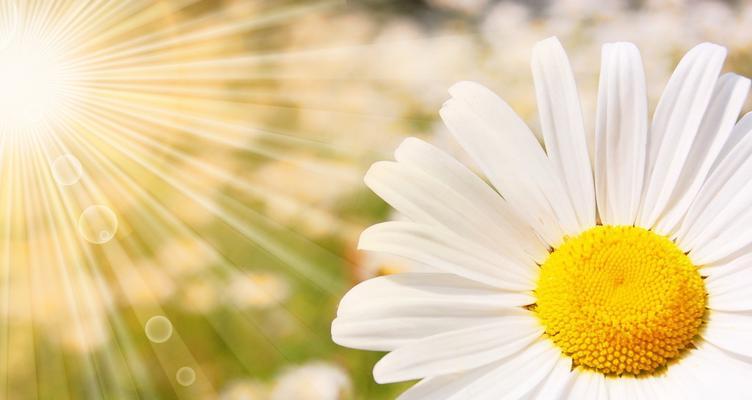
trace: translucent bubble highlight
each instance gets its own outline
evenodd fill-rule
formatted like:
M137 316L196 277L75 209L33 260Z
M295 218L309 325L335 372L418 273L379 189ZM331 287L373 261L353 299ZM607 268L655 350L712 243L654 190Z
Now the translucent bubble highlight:
M173 330L173 326L169 319L160 315L159 316L155 316L149 319L145 325L145 333L148 339L156 343L162 343L166 341L171 337Z
M177 371L176 376L176 381L183 386L190 386L195 382L196 378L196 373L192 368L188 367L182 367Z
M109 208L103 205L93 205L86 208L79 218L79 232L84 239L95 244L102 244L111 240L117 231L118 221L116 214Z
M64 154L55 159L51 167L52 171L53 177L58 184L64 186L69 186L78 183L81 178L83 170L81 164L77 158L70 154Z

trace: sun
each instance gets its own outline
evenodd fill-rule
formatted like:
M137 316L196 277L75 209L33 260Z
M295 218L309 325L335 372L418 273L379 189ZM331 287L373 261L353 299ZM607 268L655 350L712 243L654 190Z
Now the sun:
M45 123L55 119L59 115L65 96L67 84L72 81L66 71L64 55L60 48L54 46L54 42L40 37L18 33L2 43L0 49L0 129L3 134L14 133L18 134L43 127Z

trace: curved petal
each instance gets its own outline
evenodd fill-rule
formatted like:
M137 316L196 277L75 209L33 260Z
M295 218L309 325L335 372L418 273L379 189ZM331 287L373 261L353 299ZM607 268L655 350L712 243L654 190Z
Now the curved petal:
M622 376L617 379L609 379L606 383L609 400L629 400L638 398L639 394L637 386L640 383L633 377Z
M440 113L445 123L457 140L476 162L498 191L509 203L536 231L549 245L556 246L561 243L564 233L579 233L579 226L573 207L542 148L530 130L506 103L485 87L471 82L460 82L449 89L452 97L442 108Z
M372 165L364 178L366 185L398 211L414 221L442 228L479 243L490 249L502 249L505 255L510 256L521 262L534 263L531 257L524 249L524 244L510 236L508 228L494 222L494 210L484 208L482 203L473 198L474 193L465 193L428 174L413 166L403 163L382 161Z
M668 373L670 377L678 372L685 376L684 380L688 385L684 387L686 392L694 394L694 398L704 399L715 398L739 400L749 398L749 382L752 377L752 365L734 358L729 354L718 348L707 343L698 343L695 349L677 365L673 368L669 368Z
M706 341L726 350L730 352L750 357L752 357L752 342L749 337L752 337L752 317L744 314L717 311L713 311L709 316L706 327L701 335Z
M703 43L693 48L683 57L669 81L656 109L648 140L648 146L645 189L637 221L640 226L651 228L666 210L671 194L674 190L711 97L726 54L725 48L709 43Z
M509 206L503 198L478 176L454 158L430 144L416 138L406 138L395 152L395 160L416 167L431 176L438 177L458 193L477 206L489 222L503 228L495 232L498 244L509 243L515 243L514 248L523 248L537 263L542 263L548 255L547 246L536 234L532 227Z
M558 39L552 37L535 44L532 56L532 70L535 86L542 133L544 138L547 153L555 170L559 173L577 217L580 231L594 226L596 210L593 177L581 108L574 76L566 54Z
M596 121L595 152L595 174L598 208L601 221L605 224L624 225L632 225L635 221L640 203L643 185L645 164L648 120L646 87L641 57L636 47L630 43L611 43L603 46Z
M411 259L448 273L453 273L474 280L504 289L521 291L534 289L539 269L536 265L522 265L503 255L486 249L453 233L425 225L401 221L392 221L371 226L361 234L359 245L360 249L387 253Z
M457 400L469 398L494 400L528 398L546 400L560 399L571 378L571 359L560 355L557 350L544 343L539 342L517 354L508 358L464 373L426 378L402 394L397 400ZM554 364L547 376L541 377L547 373L549 364Z
M747 97L750 86L749 79L733 74L725 74L719 79L712 97L693 144L670 199L666 213L659 220L655 228L660 233L667 235L673 233L692 202L696 197L710 170L728 139Z
M545 400L551 400L563 398L569 386L572 382L575 375L571 372L572 366L572 359L568 357L560 355L556 363L547 377L539 384L537 389L530 398Z
M706 285L711 281L724 277L727 275L743 271L752 265L752 252L746 252L723 262L718 262L705 265L701 267L700 275L707 277Z
M532 301L529 295L505 292L495 288L450 274L422 273L406 273L374 278L363 282L353 288L342 298L337 313L337 317L332 324L332 338L338 344L349 347L371 350L392 350L418 339L467 327L495 322L499 316L526 316L528 311L514 306Z
M470 327L489 324L497 321L497 316L480 317L456 316L437 316L411 315L408 309L404 316L388 317L376 317L369 319L349 316L334 318L331 327L332 340L339 345L356 349L376 351L391 351L430 336L456 330L460 327ZM514 315L516 309L507 309L511 311ZM415 310L419 314L421 310Z
M710 175L705 182L690 207L676 235L678 243L684 250L694 250L709 242L714 237L719 236L722 231L747 209L752 197L751 187L740 191L749 181L748 177L752 172L752 127L752 113L748 113L737 123L732 132L730 141L735 143L731 147L728 142L722 151L722 159L715 164Z
M607 389L604 375L580 368L576 368L573 372L576 376L567 398L587 400L597 400L607 398Z
M389 353L376 364L373 371L375 380L379 383L388 383L462 372L494 362L519 352L542 335L543 330L532 314L523 316L501 316L492 324L477 326L432 336L412 342Z
M690 351L683 359L668 368L665 375L655 378L658 383L667 387L666 391L674 396L678 399L695 400L701 400L707 398L708 391L704 386L703 381L696 377L698 371L694 366L693 362L689 361L694 351Z
M493 363L475 369L458 374L436 376L436 377L425 378L401 394L397 400L449 400L463 390L467 386L471 384L478 379L498 367L497 363Z
M561 358L561 352L547 339L537 341L517 354L502 362L499 367L469 385L461 392L452 397L452 400L474 399L497 400L510 400L524 398L538 388Z
M752 253L747 253L724 264L703 268L701 273L708 276L705 280L705 284L708 295L708 306L711 310L728 311L739 311L752 310L752 269Z
M374 317L415 315L416 306L421 305L424 313L419 315L442 316L473 316L484 315L491 316L499 314L504 308L531 304L532 297L528 294L506 292L485 284L465 279L452 274L430 273L403 273L374 278L360 283L345 294L339 304L337 316L370 318ZM394 301L403 302L410 313L406 314L389 306L399 306ZM437 304L444 307L437 308Z

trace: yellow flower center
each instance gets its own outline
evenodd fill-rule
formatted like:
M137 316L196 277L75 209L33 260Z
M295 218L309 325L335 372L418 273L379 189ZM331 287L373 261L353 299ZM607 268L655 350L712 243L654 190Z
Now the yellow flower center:
M707 296L701 276L686 254L667 238L642 228L629 226L596 226L575 237L569 238L558 248L553 251L542 266L535 293L537 300L534 308L545 328L545 332L562 351L573 359L574 364L610 375L651 373L665 366L689 346L702 325Z

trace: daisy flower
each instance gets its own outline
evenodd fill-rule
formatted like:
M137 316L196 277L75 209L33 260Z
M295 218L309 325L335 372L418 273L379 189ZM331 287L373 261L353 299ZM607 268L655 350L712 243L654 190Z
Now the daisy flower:
M752 115L736 121L749 90L750 80L731 73L720 75L726 50L708 42L692 48L676 66L649 124L644 72L639 52L631 43L610 43L603 47L594 134L586 132L571 66L558 40L550 37L533 48L532 68L542 133L538 138L503 100L479 84L464 81L453 86L440 116L483 174L485 179L436 147L410 137L396 149L396 162L376 162L366 174L365 184L410 221L385 222L368 228L360 238L359 248L406 257L430 266L431 272L394 274L362 282L343 297L331 329L334 342L353 348L388 352L373 368L378 383L418 380L400 399L660 399L749 398L752 375L752 289L752 181Z

